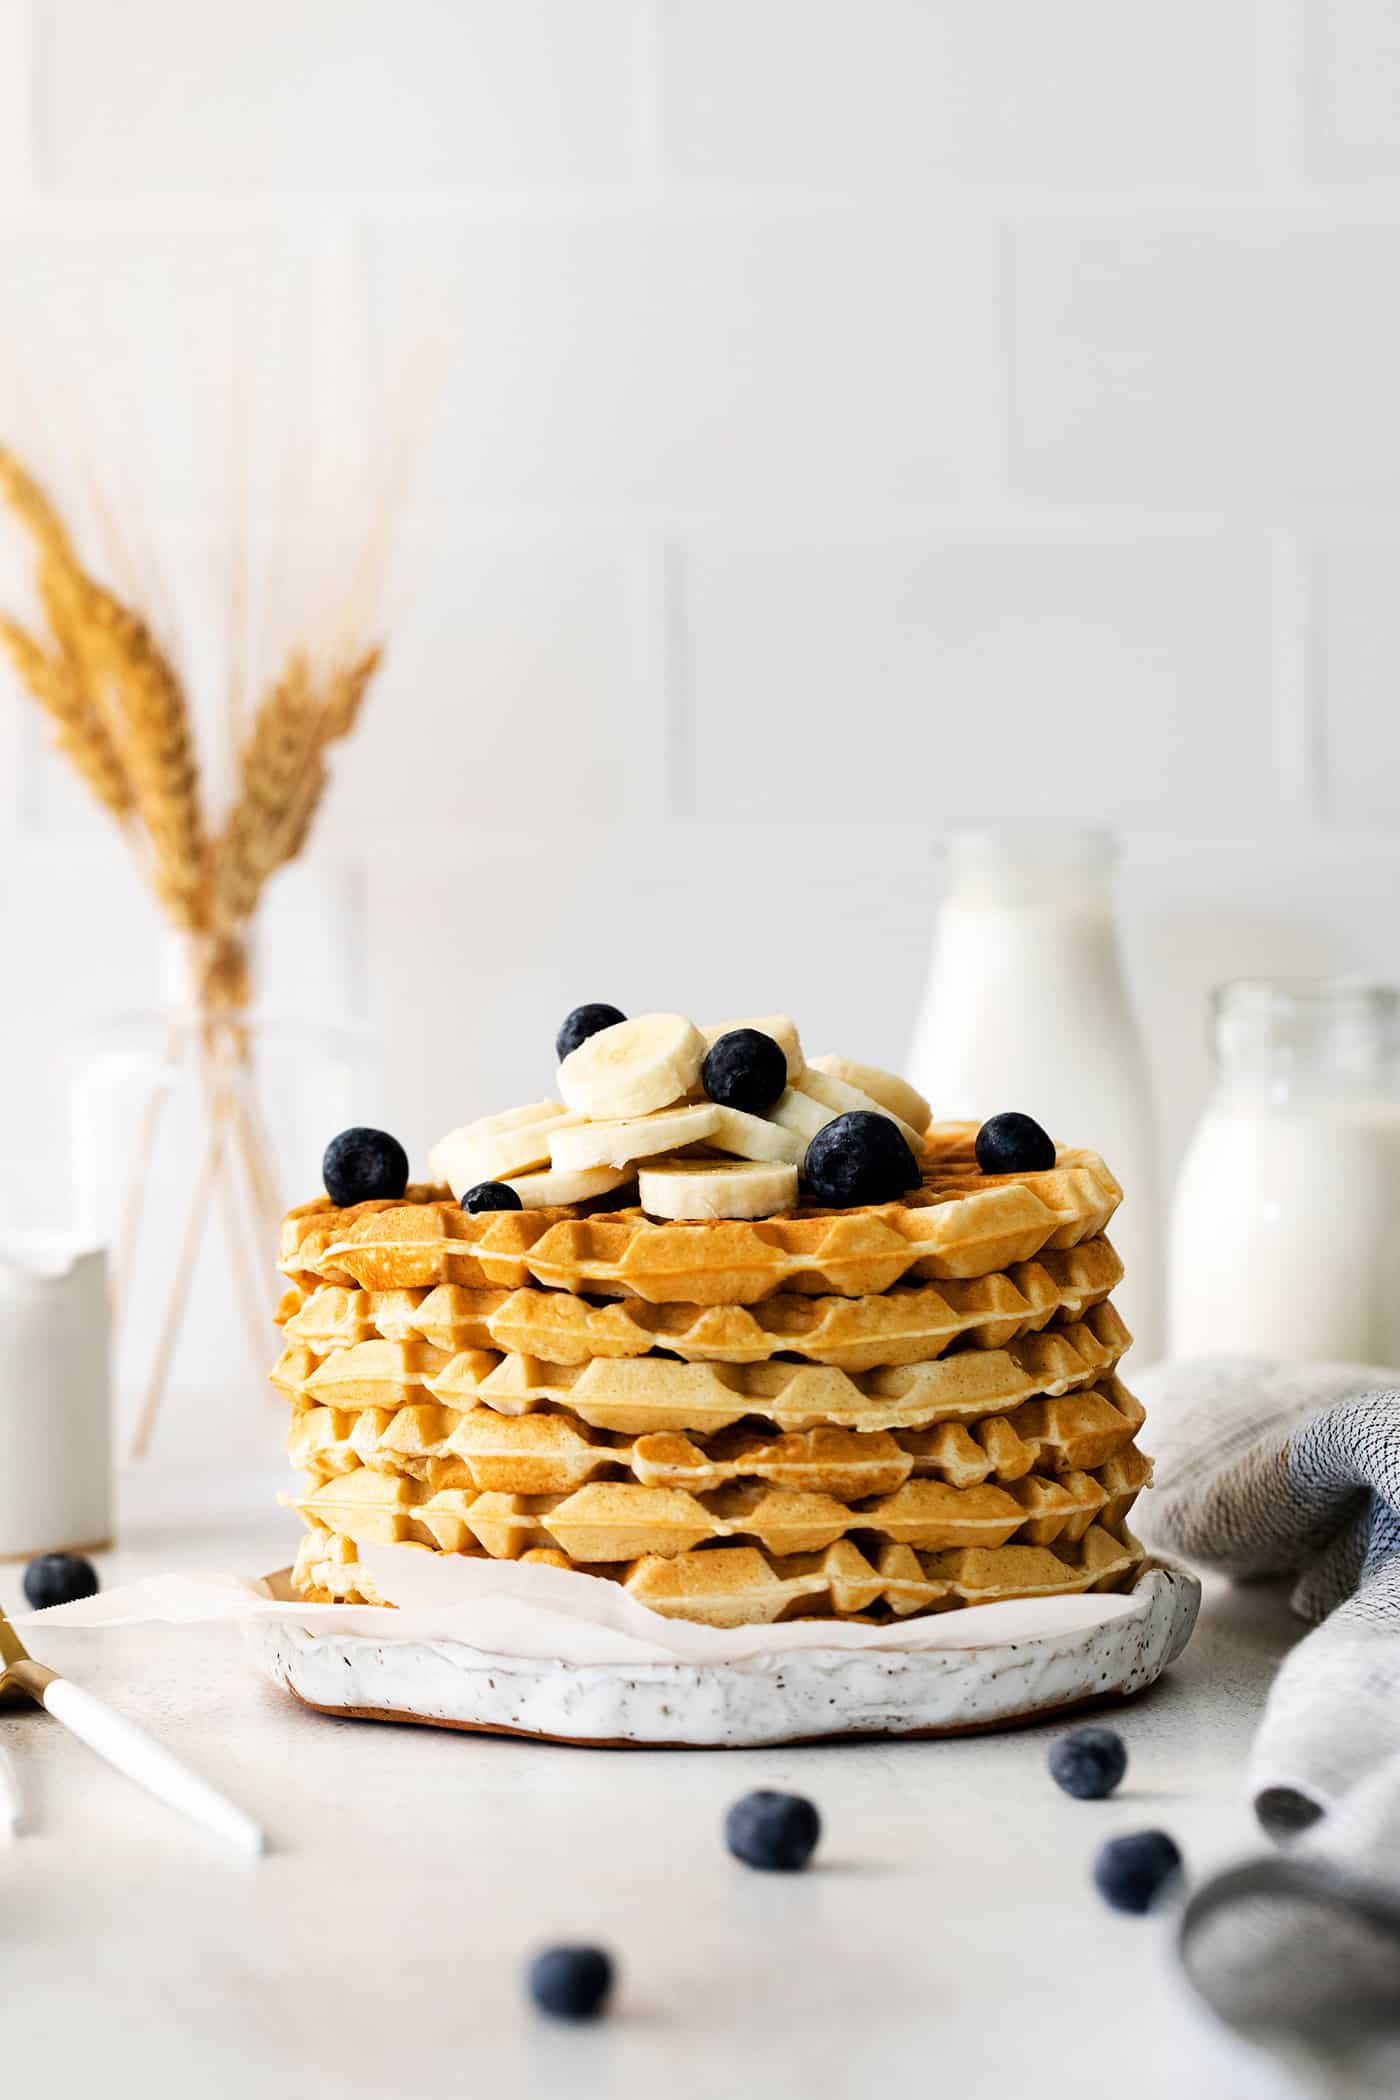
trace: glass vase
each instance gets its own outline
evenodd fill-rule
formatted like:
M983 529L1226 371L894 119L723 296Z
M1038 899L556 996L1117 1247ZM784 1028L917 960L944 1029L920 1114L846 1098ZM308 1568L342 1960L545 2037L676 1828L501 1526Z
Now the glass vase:
M320 1156L329 1136L352 1121L367 1083L368 1041L356 1011L363 916L359 882L350 870L305 881L283 877L265 905L266 936L224 960L179 943L165 954L163 996L150 1008L105 1017L73 1046L68 1081L70 1154L77 1230L110 1250L115 1388L121 1446L134 1458L154 1450L176 1463L274 1463L283 1427L265 1379L276 1350L272 1317L281 1289L275 1266L278 1228L285 1209L320 1186Z

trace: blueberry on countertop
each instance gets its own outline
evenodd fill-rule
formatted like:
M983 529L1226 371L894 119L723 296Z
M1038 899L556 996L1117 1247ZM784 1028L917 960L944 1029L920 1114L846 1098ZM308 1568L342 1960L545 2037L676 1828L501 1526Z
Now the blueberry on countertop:
M1079 1729L1056 1740L1049 1750L1048 1763L1051 1776L1064 1792L1078 1799L1093 1800L1107 1798L1121 1782L1127 1769L1127 1749L1117 1731L1102 1727L1092 1726Z
M624 1021L627 1017L616 1007L605 1003L588 1003L575 1008L567 1015L556 1036L555 1047L557 1059L561 1062L590 1037L604 1029Z
M710 1049L702 1066L702 1083L707 1097L716 1103L756 1115L764 1115L778 1099L787 1085L787 1062L785 1052L772 1037L756 1029L744 1027L720 1036Z
M518 1192L506 1183L488 1180L479 1183L465 1191L460 1200L460 1209L469 1214L497 1211L516 1211L524 1208Z
M1054 1142L1034 1119L1020 1112L1010 1111L993 1116L981 1125L976 1141L976 1154L979 1167L984 1174L1008 1174L1048 1170L1054 1166L1056 1155Z
M757 1869L772 1871L799 1871L807 1866L821 1834L820 1816L814 1804L806 1797L769 1790L755 1790L736 1801L726 1815L725 1836L728 1849L736 1858Z
M38 1556L27 1565L23 1578L23 1592L32 1610L37 1611L96 1595L100 1587L99 1576L90 1561L79 1555L57 1552Z
M838 1207L889 1202L921 1181L920 1169L905 1138L890 1117L863 1109L840 1114L821 1128L808 1145L802 1171L809 1197L818 1203Z
M603 2012L615 1978L612 1958L602 1949L578 1946L560 1946L544 1950L532 1959L528 1972L528 1986L531 1999L540 2010L556 2018L578 2022L594 2019Z
M354 1127L337 1134L326 1147L322 1167L325 1190L332 1203L342 1208L375 1200L397 1200L403 1196L408 1180L408 1161L403 1146L388 1133L368 1127Z
M1093 1868L1094 1883L1103 1897L1114 1909L1141 1915L1151 1909L1164 1884L1181 1869L1182 1856L1174 1840L1162 1831L1148 1831L1122 1836L1109 1841L1099 1853Z

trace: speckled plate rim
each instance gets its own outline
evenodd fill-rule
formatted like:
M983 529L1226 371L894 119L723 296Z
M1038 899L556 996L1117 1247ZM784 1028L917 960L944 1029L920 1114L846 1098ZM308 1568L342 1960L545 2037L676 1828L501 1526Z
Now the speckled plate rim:
M587 1664L494 1656L457 1641L380 1641L368 1636L314 1631L298 1619L259 1618L245 1624L245 1638L258 1668L305 1707L333 1718L383 1720L597 1747L752 1748L853 1737L926 1738L1013 1727L1143 1691L1183 1652L1196 1623L1202 1587L1186 1569L1153 1558L1144 1564L1130 1592L1134 1607L1102 1623L1026 1640L935 1651L795 1649L717 1663L664 1662Z

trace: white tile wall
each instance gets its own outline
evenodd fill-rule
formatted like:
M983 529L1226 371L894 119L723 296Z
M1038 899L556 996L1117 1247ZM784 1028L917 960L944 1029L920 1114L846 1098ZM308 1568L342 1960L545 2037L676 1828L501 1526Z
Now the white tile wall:
M41 205L0 219L0 384L7 426L80 502L100 459L104 501L120 522L128 559L154 554L154 518L165 528L203 526L226 512L234 485L246 476L268 506L285 500L284 472L288 451L317 397L314 263L318 237L299 220L283 226L190 218L104 220L100 208L56 216Z
M371 308L392 336L401 337L407 315L427 314L457 347L424 485L428 501L552 509L890 506L945 501L959 474L961 400L955 243L945 222L921 212L762 206L751 211L726 203L521 212L375 221L368 236Z
M1264 822L1278 803L1271 749L1271 597L1268 555L1255 540L1223 534L1125 537L1100 530L1059 537L828 540L820 544L684 542L676 559L693 801L703 815L763 821L781 812L863 832L938 814L942 783L950 813L994 810L1007 821L1102 820L1150 825L1174 806L1228 827L1247 803Z
M617 183L630 174L635 134L634 40L640 14L634 0L446 0L241 0L239 7L194 7L177 0L40 0L45 176L58 195L227 193L232 195L453 190L477 183Z
M347 840L420 813L469 845L485 831L507 840L519 825L593 830L625 821L636 806L628 721L634 644L634 573L625 547L589 541L474 541L447 530L432 539L413 534L404 541L386 621L392 638L381 683L342 765L327 832Z
M29 10L25 0L0 0L0 209L28 194L33 164L32 111L32 76Z
M389 598L390 668L328 804L322 843L368 864L370 984L389 1053L385 1090L411 1140L544 1081L557 1016L586 996L729 1011L791 1003L817 1038L897 1061L913 1016L938 890L935 837L962 819L1108 816L1128 834L1125 913L1173 1150L1199 1102L1204 989L1221 973L1280 968L1400 972L1400 708L1400 187L1400 39L1387 0L1189 0L1150 10L1099 0L463 0L250 0L236 11L143 0L0 0L0 427L66 473L98 461L137 536L176 551L171 566L207 711L217 714L218 598L186 596L189 548L213 549L241 470L294 553L323 543L324 521L303 519L307 432L351 467L392 425L434 412ZM20 708L0 711L1 962L33 1060L91 1008L149 987L144 906ZM9 1155L6 1202L52 1199L52 1128L36 1112Z
M1064 0L1038 7L1028 0L768 0L665 0L667 138L672 166L684 178L700 182L821 185L1090 182L1109 188L1194 174L1234 179L1255 169L1258 149L1252 110L1261 14L1251 0L1182 0L1168 8L1124 7L1119 0Z
M1329 173L1358 178L1394 171L1400 162L1400 139L1396 124L1397 101L1400 97L1400 14L1385 0L1314 0L1311 28L1315 51L1315 122L1319 158Z
M1012 234L1011 321L1015 479L1028 493L1073 502L1087 497L1256 508L1331 500L1400 500L1400 422L1379 412L1400 352L1400 213L1318 209L1310 203L1296 208L1125 212L1022 222Z
M1400 768L1400 604L1395 581L1400 561L1400 533L1331 534L1316 552L1318 623L1317 656L1322 732L1320 757L1324 798L1330 815L1343 828L1361 821L1395 834Z

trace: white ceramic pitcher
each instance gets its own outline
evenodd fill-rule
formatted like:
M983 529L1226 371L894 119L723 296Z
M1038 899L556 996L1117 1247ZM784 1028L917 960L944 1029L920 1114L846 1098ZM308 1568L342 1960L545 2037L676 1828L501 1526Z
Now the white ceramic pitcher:
M26 1559L41 1552L98 1550L112 1538L112 1433L108 1354L107 1280L105 1254L45 1236L7 1236L0 1238L0 1524L0 1559Z

